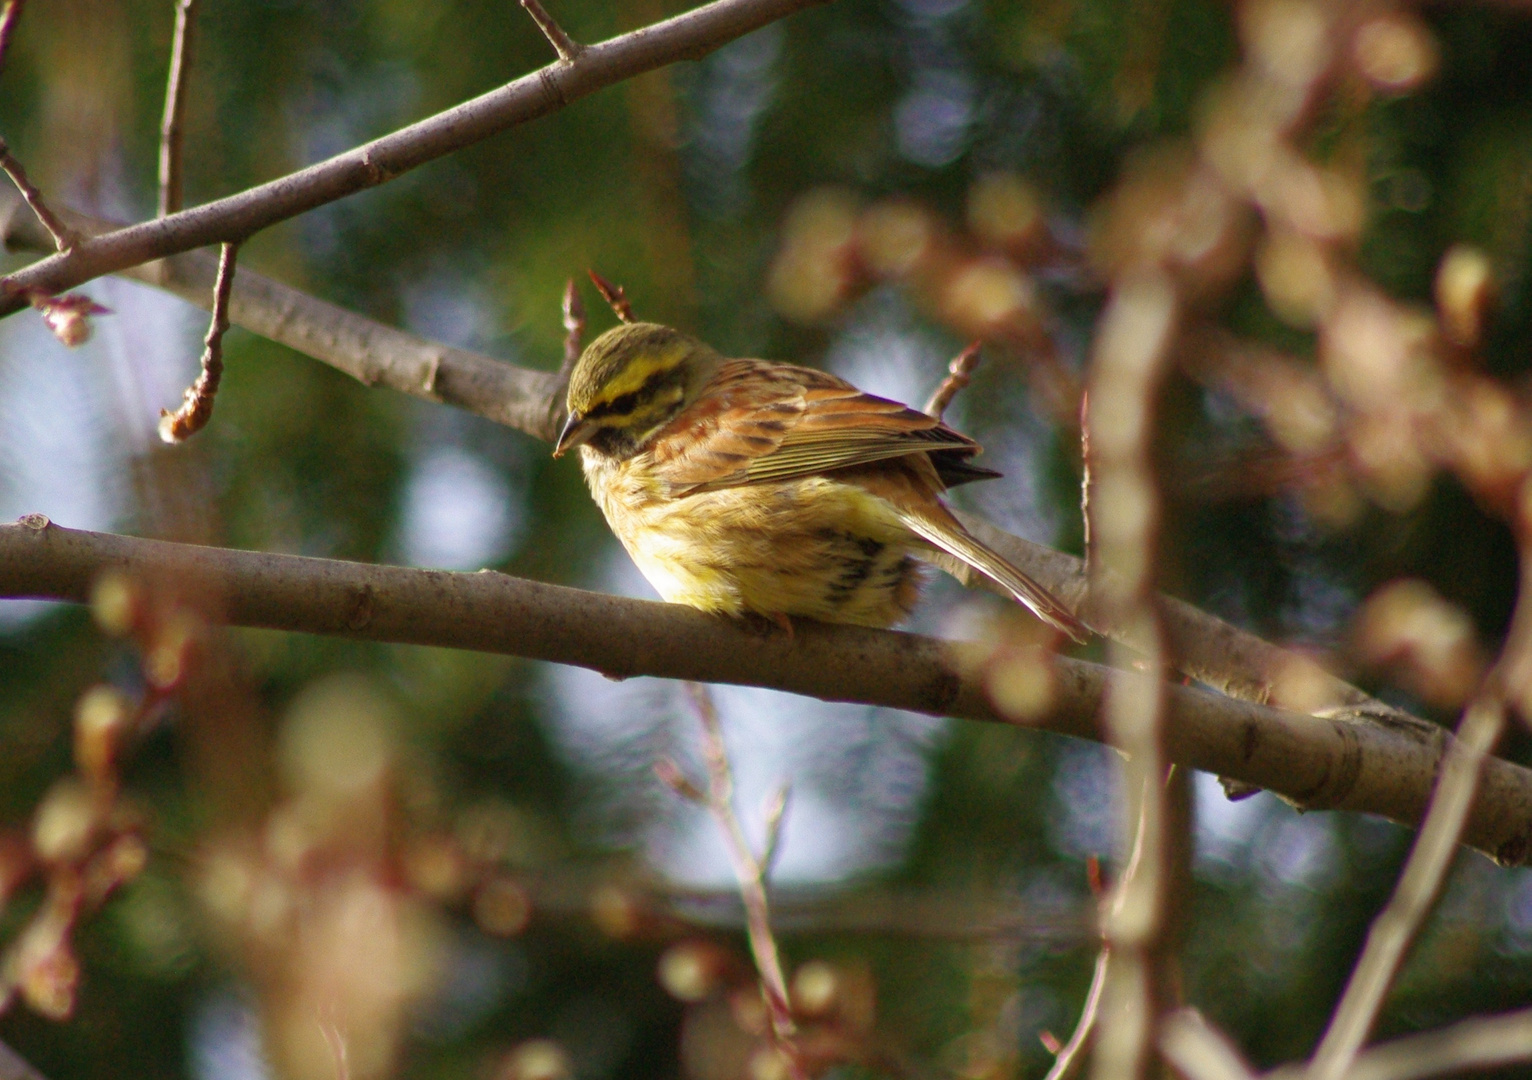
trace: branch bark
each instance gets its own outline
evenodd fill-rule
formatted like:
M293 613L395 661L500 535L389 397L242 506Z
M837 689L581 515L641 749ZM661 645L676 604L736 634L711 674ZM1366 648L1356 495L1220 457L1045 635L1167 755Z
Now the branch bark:
M6 279L13 293L36 289L53 295L101 275L215 243L242 240L267 227L346 196L383 183L429 161L477 143L508 128L550 114L595 91L682 59L699 59L729 41L824 0L717 0L710 4L582 50L574 60L559 60L490 92L315 165L214 202L98 236L20 270ZM0 317L18 311L25 302L10 294L0 296Z
M993 709L972 666L962 663L970 647L905 633L801 622L791 642L680 606L603 595L486 572L463 574L200 547L65 529L34 516L0 527L0 596L86 602L93 582L109 569L171 583L216 605L224 621L237 625L500 653L591 668L618 679L642 675L767 687L816 697L1020 726L1099 741L1098 712L1107 669L1062 657L1054 661L1054 696L1048 712L1024 724L1009 720ZM1166 751L1171 760L1272 790L1304 808L1361 810L1414 826L1423 815L1449 736L1443 729L1351 721L1292 713L1185 687L1167 687ZM1532 771L1497 758L1489 758L1463 840L1505 864L1532 865Z

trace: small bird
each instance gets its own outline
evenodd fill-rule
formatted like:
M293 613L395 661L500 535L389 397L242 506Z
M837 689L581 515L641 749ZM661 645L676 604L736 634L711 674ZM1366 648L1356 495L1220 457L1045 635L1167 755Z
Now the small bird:
M570 374L566 421L553 453L556 458L579 446L586 480L608 523L642 572L665 600L731 616L761 615L791 631L790 615L880 628L904 619L914 607L922 577L918 560L935 564L967 583L970 568L997 583L1045 622L1080 642L1088 632L1061 602L962 527L938 496L950 486L1001 475L969 463L981 447L932 416L859 390L844 380L810 368L752 359L727 359L694 337L656 323L622 324L591 341Z

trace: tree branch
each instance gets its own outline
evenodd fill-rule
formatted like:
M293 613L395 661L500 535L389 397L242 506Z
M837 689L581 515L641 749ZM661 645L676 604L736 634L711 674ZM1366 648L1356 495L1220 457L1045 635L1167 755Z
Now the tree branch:
M198 0L176 0L176 16L161 129L159 160L159 183L158 216L162 218L181 210L183 202L183 121Z
M620 679L640 675L767 687L816 697L1020 726L1100 741L1097 717L1107 670L1098 665L1061 658L1053 660L1054 694L1046 713L1024 724L1006 719L989 704L973 658L975 647L898 632L799 622L792 642L678 605L627 599L488 573L462 574L201 547L59 528L38 515L0 528L0 596L85 602L96 577L108 570L123 571L213 599L228 624L492 652L586 667ZM1304 808L1362 810L1411 826L1421 821L1449 735L1438 728L1431 737L1409 725L1369 724L1292 713L1178 685L1167 688L1167 756L1177 762L1273 790ZM1505 864L1532 865L1532 770L1489 757L1463 840Z
M13 290L40 289L52 295L98 276L210 244L243 239L260 230L340 198L383 183L429 161L477 143L508 128L553 113L577 99L634 76L683 59L696 59L747 33L824 0L716 0L711 4L584 49L574 61L559 61L469 101L312 166L223 199L93 238L23 269L7 279ZM25 301L10 295L0 297L0 316L16 312Z

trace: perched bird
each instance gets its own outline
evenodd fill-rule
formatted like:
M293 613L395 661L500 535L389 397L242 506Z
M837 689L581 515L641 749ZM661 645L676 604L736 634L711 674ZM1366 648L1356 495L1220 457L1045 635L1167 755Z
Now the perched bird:
M753 359L729 359L687 334L652 323L628 323L604 333L587 347L570 375L567 416L553 456L580 447L586 480L609 525L663 599L730 616L761 615L790 629L789 616L878 627L893 625L912 611L922 578L918 560L932 562L966 582L970 568L996 582L1047 623L1079 641L1086 629L1056 598L966 531L938 497L951 485L1000 475L969 463L980 447L932 416L863 392L839 378L812 369Z

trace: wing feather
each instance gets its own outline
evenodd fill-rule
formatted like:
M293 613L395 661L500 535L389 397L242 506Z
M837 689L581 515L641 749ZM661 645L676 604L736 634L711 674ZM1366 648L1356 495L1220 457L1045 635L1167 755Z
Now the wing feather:
M657 435L650 448L656 472L676 494L794 478L921 453L940 452L940 460L953 463L954 479L977 479L990 471L956 464L979 452L977 444L930 416L893 401L866 394L834 376L811 369L747 360L724 363L695 403Z

